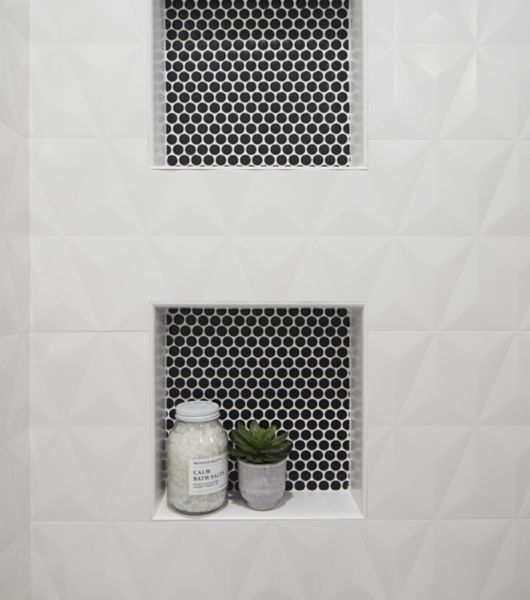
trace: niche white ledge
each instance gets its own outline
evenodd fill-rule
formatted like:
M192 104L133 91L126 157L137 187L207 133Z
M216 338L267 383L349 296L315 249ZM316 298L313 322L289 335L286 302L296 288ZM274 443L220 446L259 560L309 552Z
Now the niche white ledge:
M203 520L208 521L231 520L352 520L365 518L362 513L352 494L348 491L339 492L287 492L281 502L274 509L266 511L251 510L237 493L229 494L229 502L225 507L215 512L203 515L184 515L168 507L166 493L162 496L153 518L159 521L176 521Z

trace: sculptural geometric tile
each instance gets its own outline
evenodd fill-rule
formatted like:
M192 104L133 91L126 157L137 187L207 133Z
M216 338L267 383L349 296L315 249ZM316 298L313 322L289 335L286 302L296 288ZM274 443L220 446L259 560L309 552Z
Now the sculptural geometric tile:
M405 600L526 600L530 595L530 578L526 558L530 552L529 436L530 224L530 9L526 0L371 0L367 3L368 171L152 170L148 138L148 20L144 2L133 0L74 2L51 0L32 4L31 133L31 306L33 451L32 596L41 600L208 598L345 600L352 597ZM149 464L148 332L151 303L180 303L366 304L367 519L346 522L288 521L151 522L147 495L152 487ZM0 243L0 266L6 283L3 332L19 334L25 289L16 269L26 219L19 200L26 170L19 98L23 85L18 57L3 80L14 95L0 101L0 119L9 121L0 145L0 223L7 219L10 235ZM2 393L18 388L25 372L12 339L0 341ZM9 447L3 447L3 471L15 476L19 425L25 417L14 394L8 402ZM23 531L0 550L0 586L14 577L26 551ZM21 52L20 3L9 0L0 14L5 39ZM4 501L16 505L17 493ZM11 523L0 526L12 536Z

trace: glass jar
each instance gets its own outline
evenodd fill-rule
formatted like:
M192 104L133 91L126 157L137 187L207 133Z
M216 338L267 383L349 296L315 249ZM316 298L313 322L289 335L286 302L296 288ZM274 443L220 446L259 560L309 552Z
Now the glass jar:
M177 423L170 433L166 443L167 463L167 496L169 506L187 514L202 514L214 511L225 504L227 496L228 472L227 436L219 420L219 406L213 402L205 401L190 401L181 403L176 408Z

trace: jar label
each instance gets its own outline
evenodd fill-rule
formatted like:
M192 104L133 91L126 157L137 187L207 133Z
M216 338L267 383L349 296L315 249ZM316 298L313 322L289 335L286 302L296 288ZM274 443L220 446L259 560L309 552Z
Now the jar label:
M226 453L220 455L208 458L194 459L189 459L189 478L188 482L189 486L189 495L204 495L224 490L227 486L228 480L228 458Z

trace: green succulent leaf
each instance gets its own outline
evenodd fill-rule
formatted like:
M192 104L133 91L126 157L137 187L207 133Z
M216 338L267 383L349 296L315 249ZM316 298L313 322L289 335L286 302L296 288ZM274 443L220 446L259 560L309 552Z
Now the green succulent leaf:
M273 442L275 439L277 427L273 426L266 430L264 435L263 438L265 444L269 444Z
M282 442L286 440L287 438L287 432L283 432L277 436L276 439L278 441Z
M255 452L256 448L251 441L247 440L241 433L236 431L233 434L232 438L235 445L237 447L243 451L250 452Z
M258 422L253 421L248 428L241 424L236 429L231 432L230 437L232 443L231 452L231 458L255 464L269 464L279 462L287 457L292 447L292 444L286 432L277 433L277 428L273 426L266 428L261 427Z
M260 427L256 421L253 421L250 426L250 433L254 438L259 439L261 435L263 430Z

